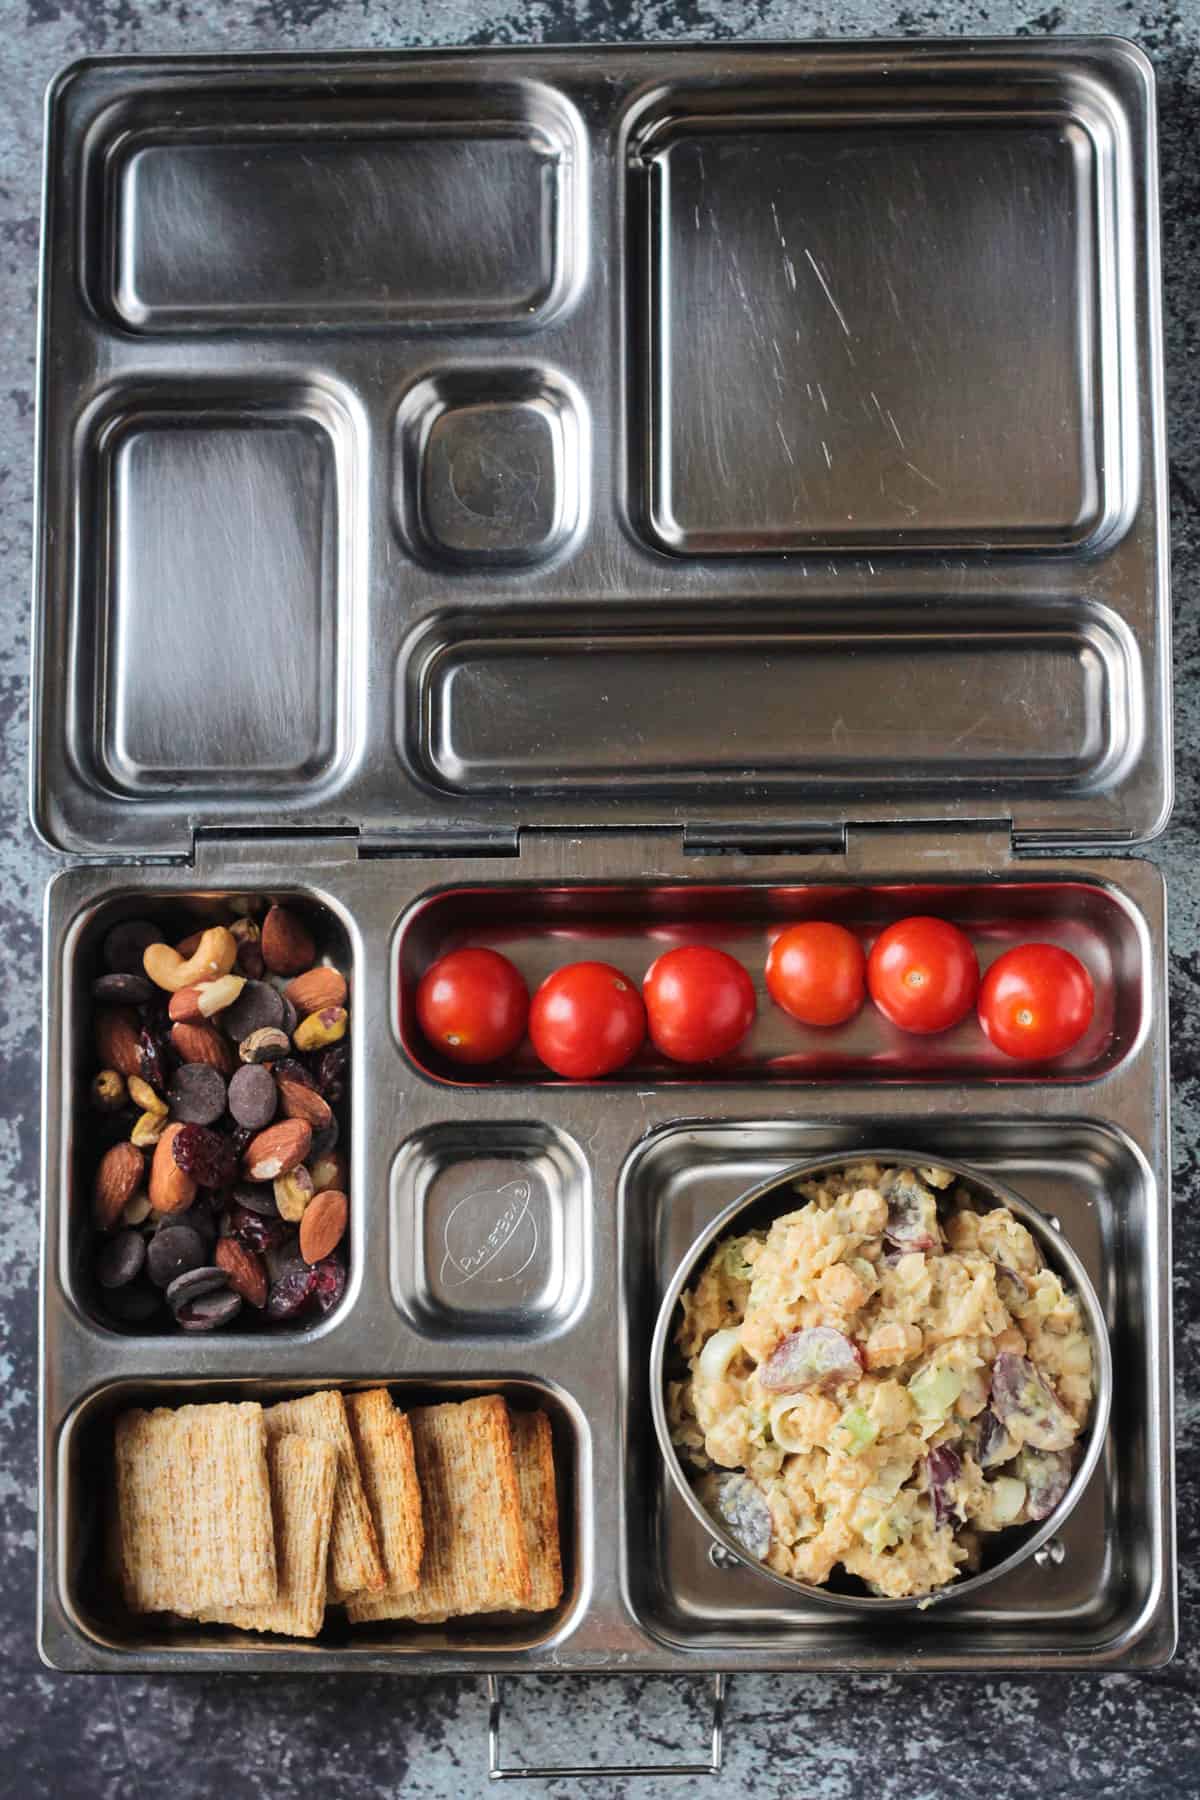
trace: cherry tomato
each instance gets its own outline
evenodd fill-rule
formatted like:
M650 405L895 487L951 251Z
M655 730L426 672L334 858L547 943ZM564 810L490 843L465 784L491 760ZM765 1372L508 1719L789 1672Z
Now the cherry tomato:
M872 1000L891 1022L908 1033L933 1034L958 1024L971 1009L979 986L979 967L974 949L966 933L950 922L935 917L915 916L897 921L885 929L873 947L868 960L867 978Z
M644 1042L646 1021L642 1002L635 986L620 970L607 963L586 961L570 964L552 973L534 994L528 1025L535 1052L554 1072L569 1079L594 1080L625 1065Z
M664 953L650 966L643 984L650 1038L660 1053L673 1060L686 1063L708 1062L729 1053L749 1031L756 1015L756 998L753 983L745 968L729 954L707 946L685 946Z
M1043 1060L1064 1054L1084 1035L1095 1011L1093 984L1085 965L1070 952L1049 944L1031 942L1003 953L985 974L978 997L979 1020L990 1041L1008 1056L1030 1060Z
M838 924L811 921L790 926L773 942L766 962L766 983L773 1000L790 1016L809 1026L830 1027L846 1022L859 1011L866 994L866 958L857 937Z
M529 996L525 982L511 960L488 948L464 948L447 954L431 965L419 982L416 999L417 1017L428 1041L454 1062L470 1065L492 1062L514 1051L524 1035L529 1012Z

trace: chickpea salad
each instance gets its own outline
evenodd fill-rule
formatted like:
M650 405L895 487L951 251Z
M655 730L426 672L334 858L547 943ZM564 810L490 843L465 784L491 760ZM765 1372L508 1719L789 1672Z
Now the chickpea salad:
M1006 1207L983 1212L950 1170L860 1163L794 1184L804 1204L761 1230L721 1240L683 1300L676 1340L690 1373L666 1387L672 1441L693 1472L697 1495L751 1556L778 1573L808 1584L824 1585L838 1565L878 1597L907 1598L932 1594L979 1565L982 1534L1048 1518L1068 1490L1093 1397L1093 1351L1080 1301L1044 1263L1034 1237Z

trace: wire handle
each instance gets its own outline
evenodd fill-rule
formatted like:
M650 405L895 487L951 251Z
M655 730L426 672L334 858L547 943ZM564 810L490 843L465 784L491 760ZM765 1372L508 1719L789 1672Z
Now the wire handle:
M723 1764L726 1676L722 1672L712 1675L712 1721L709 1762L594 1766L560 1766L504 1765L501 1759L500 1728L503 1708L501 1678L490 1674L486 1678L489 1707L488 1730L488 1776L491 1781L530 1779L661 1776L703 1776L720 1774Z

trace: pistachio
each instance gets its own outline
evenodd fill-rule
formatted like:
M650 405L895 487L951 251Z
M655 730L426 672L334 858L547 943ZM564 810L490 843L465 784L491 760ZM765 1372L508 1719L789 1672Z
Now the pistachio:
M300 1165L289 1174L277 1178L273 1185L276 1206L281 1217L292 1224L301 1220L314 1194L314 1186L312 1177L306 1167Z
M151 1085L140 1077L134 1076L128 1080L128 1093L132 1101L146 1113L165 1118L168 1111L167 1103L159 1096Z
M348 1013L344 1007L336 1006L327 1008L304 1019L296 1029L293 1039L296 1048L303 1052L327 1047L341 1040L345 1036L348 1022Z
M287 1054L291 1047L287 1034L277 1027L263 1027L251 1033L240 1043L238 1053L241 1061L248 1064L268 1062Z
M162 1135L167 1123L166 1109L156 1112L147 1110L140 1115L130 1135L130 1142L139 1148L148 1148L157 1144Z
M126 1104L127 1094L125 1079L116 1069L103 1069L94 1078L91 1091L93 1106L102 1113L111 1113L119 1110Z

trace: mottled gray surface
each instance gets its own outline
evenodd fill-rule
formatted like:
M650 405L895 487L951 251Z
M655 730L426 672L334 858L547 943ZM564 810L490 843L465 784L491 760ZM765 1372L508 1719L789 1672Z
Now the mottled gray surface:
M480 1684L445 1681L94 1680L53 1676L39 1667L33 1645L39 908L52 860L35 846L25 818L25 784L35 285L42 90L55 68L81 53L280 49L627 38L1114 31L1136 38L1157 62L1160 86L1178 697L1178 805L1168 837L1154 850L1170 881L1175 1115L1178 1406L1183 1642L1174 1665L1149 1676L1020 1680L742 1678L733 1682L727 1792L774 1800L812 1793L830 1800L930 1800L943 1796L1194 1796L1200 1792L1200 1646L1193 1623L1200 1488L1200 1226L1200 1161L1194 1143L1200 1116L1200 696L1197 691L1200 528L1200 3L1041 5L953 0L944 8L855 0L841 6L777 0L666 0L656 3L489 0L192 0L0 0L0 575L0 775L8 830L0 837L0 911L4 974L0 994L0 1406L0 1791L31 1795L319 1796L437 1796L482 1793L485 1713ZM645 1748L650 1757L695 1752L706 1723L700 1685L658 1680L565 1685L561 1678L520 1684L509 1735L530 1757ZM596 1782L594 1794L679 1795L692 1784Z

